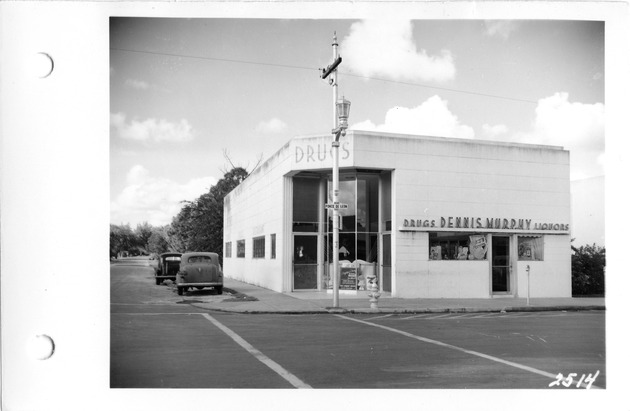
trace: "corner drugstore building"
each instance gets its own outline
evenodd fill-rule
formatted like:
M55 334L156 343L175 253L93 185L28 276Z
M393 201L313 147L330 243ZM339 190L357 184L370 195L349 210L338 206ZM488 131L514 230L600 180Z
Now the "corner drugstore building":
M527 297L528 288L530 297L571 297L569 152L560 147L355 131L348 131L339 148L340 186L341 220L340 231L341 293L363 293L366 276L377 275L381 290L403 298L468 298ZM224 199L224 270L225 276L281 292L331 289L332 211L324 206L331 201L332 174L331 135L292 138Z

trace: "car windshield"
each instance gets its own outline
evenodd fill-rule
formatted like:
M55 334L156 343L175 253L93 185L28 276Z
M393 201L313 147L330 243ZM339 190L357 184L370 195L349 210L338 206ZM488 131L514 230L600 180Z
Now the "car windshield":
M176 256L171 256L173 257L166 257L165 261L181 261L181 258Z
M210 256L193 256L188 258L188 263L198 263L202 262L209 263L212 261Z

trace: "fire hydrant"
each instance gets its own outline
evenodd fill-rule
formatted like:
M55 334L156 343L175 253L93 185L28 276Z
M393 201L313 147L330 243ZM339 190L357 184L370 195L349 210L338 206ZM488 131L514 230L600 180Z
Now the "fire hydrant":
M366 276L367 287L366 285L366 289L371 292L367 295L370 297L370 309L378 309L378 300L381 295L379 291L378 278L376 275Z

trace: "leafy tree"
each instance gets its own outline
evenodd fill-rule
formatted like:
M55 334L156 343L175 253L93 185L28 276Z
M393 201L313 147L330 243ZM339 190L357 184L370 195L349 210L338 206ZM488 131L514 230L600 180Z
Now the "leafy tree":
M601 295L605 294L605 248L595 244L578 247L571 246L573 252L572 259L572 293L575 295Z
M151 234L147 242L147 249L150 253L154 253L158 255L170 251L169 245L167 240L166 227L157 227L152 229Z
M225 173L222 179L217 182L209 191L193 201L186 202L179 214L173 220L168 231L170 245L180 252L189 251L206 251L217 252L222 260L223 240L223 201L225 196L247 178L248 173L243 167L236 167Z
M124 225L118 225L110 224L110 257L115 256L124 251L130 251L136 247L137 239L134 233L128 224Z
M191 216L192 208L189 201L188 203L184 205L178 214L173 218L172 222L167 230L168 243L172 251L180 252L191 251L197 251L188 247L188 240L193 230L192 220Z
M136 228L134 232L136 239L136 247L145 252L149 250L149 240L153 232L153 227L146 222L141 223L143 224L137 224Z

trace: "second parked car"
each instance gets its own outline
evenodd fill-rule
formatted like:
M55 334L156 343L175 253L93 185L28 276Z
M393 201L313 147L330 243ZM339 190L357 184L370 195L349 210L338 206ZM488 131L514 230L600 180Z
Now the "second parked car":
M158 266L155 275L156 285L160 285L164 280L169 279L175 281L176 275L179 270L182 253L168 252L160 255L158 259Z
M189 288L193 288L202 289L208 287L212 287L216 290L218 294L222 294L223 288L223 273L219 261L218 254L206 252L193 252L189 253L184 253L181 257L181 263L176 278L177 291L180 296Z

